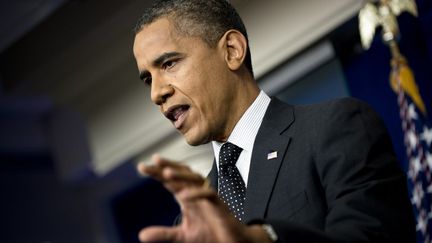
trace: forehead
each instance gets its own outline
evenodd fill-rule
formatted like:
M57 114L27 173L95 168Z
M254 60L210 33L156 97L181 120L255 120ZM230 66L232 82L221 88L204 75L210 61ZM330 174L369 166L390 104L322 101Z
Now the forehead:
M167 19L163 18L143 27L141 31L136 34L134 42L134 47L133 47L135 55L139 54L144 51L147 53L151 51L156 46L161 46L161 47L165 46L170 47L174 45L177 41L178 35L175 30L171 23Z
M141 31L136 34L133 48L134 54L139 66L144 65L146 66L163 54L171 52L177 52L187 54L190 52L194 52L198 46L202 46L204 42L201 38L195 37L187 36L178 32L170 20L166 18L161 18L150 24L143 27Z

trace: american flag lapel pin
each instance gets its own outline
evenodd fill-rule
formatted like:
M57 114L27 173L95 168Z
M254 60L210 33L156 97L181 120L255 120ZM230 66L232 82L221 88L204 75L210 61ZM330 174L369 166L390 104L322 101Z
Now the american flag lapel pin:
M267 159L268 160L276 159L278 155L277 151L273 151L269 153L268 152Z

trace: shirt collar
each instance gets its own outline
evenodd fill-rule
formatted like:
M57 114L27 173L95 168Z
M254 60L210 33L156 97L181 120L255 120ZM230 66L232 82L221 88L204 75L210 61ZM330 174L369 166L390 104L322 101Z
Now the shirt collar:
M233 130L227 140L227 141L232 143L240 147L245 151L252 151L255 139L263 119L268 106L271 100L267 94L261 91L255 100L242 116L235 126ZM212 142L215 158L218 160L219 153L220 149L223 144L215 141Z

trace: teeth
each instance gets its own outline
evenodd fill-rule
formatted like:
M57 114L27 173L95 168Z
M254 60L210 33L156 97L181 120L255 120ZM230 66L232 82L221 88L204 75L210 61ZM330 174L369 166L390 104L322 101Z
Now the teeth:
M190 107L186 105L183 106L180 106L174 109L170 112L169 113L167 116L167 118L173 121L177 121L180 116Z
M179 107L181 108L176 109L173 113L174 120L177 120L180 115L182 114L184 109L182 108L184 107Z

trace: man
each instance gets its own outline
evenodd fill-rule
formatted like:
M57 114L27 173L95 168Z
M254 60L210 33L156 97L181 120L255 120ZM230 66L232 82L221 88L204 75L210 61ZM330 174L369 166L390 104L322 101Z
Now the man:
M139 165L138 170L161 181L168 190L173 193L181 208L182 219L179 225L172 227L150 227L142 230L138 235L142 242L164 241L183 242L412 242L414 238L413 220L406 192L404 176L397 165L388 136L382 123L368 106L352 99L337 100L317 105L297 107L288 105L276 99L271 99L259 89L254 79L246 30L239 16L226 0L169 0L157 2L152 8L148 9L138 23L133 49L141 79L151 87L151 98L161 111L183 135L189 144L196 145L212 142L215 154L215 162L209 176L211 187L207 186L206 180L183 165L164 159L157 155L152 158L154 165L149 166Z

